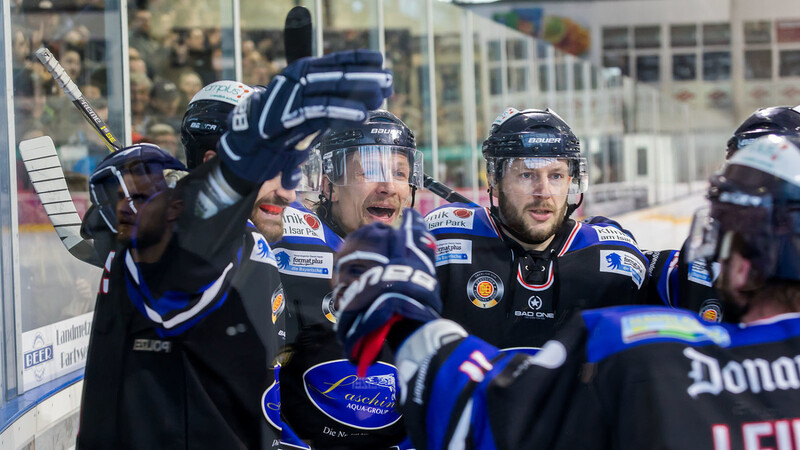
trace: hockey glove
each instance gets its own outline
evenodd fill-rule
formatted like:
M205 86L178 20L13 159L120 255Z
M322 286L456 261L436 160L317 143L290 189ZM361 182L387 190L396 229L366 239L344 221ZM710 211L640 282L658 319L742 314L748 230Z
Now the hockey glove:
M375 223L361 228L349 235L338 255L334 273L334 294L338 300L336 329L337 337L343 345L349 359L358 366L358 376L363 376L369 366L376 358L390 330L395 323L402 322L401 328L410 328L409 332L426 322L438 318L442 307L434 263L436 244L419 213L412 209L405 209L402 225L396 229L381 223Z
M265 90L255 92L247 99L239 103L228 118L228 130L218 143L218 154L226 168L241 179L260 184L282 172L282 186L287 189L294 189L302 174L297 168L308 156L308 148L330 127L340 122L364 122L367 111L378 108L391 93L392 77L390 71L382 69L382 55L376 51L357 50L330 54L319 58L303 58L290 65L272 80Z

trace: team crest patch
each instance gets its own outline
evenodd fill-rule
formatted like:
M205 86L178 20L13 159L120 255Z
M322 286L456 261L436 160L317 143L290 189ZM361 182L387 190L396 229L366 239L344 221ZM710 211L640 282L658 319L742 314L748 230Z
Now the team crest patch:
M437 245L435 262L436 266L440 266L448 264L472 264L472 241L459 239L443 239L437 241Z
M614 273L630 277L639 289L641 288L645 275L646 268L642 262L631 253L623 251L600 250L600 272Z
M480 308L485 309L491 308L495 306L501 301L504 291L504 286L500 277L496 274L490 271L479 271L472 275L468 281L467 286L467 293L470 300L474 305Z
M722 313L722 305L720 301L716 299L706 299L702 304L699 310L699 314L701 318L705 321L714 323L718 323L722 321L723 314Z
M279 316L281 315L285 308L285 300L284 291L281 284L277 289L276 289L271 298L272 312L271 316L272 318L272 323L275 324Z
M327 293L322 300L322 310L323 314L328 321L335 324L336 322L336 315L335 300L332 292Z
M454 208L450 207L434 211L427 215L425 219L429 230L440 228L454 228L473 229L475 214L473 210L462 208Z

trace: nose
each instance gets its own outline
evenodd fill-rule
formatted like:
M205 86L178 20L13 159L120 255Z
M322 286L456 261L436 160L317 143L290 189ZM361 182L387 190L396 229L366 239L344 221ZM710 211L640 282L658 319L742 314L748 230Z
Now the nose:
M391 181L382 181L377 183L378 185L377 191L382 194L386 195L390 195L394 194L397 190L397 186L396 186L394 181L390 180Z
M281 186L276 190L276 194L280 199L285 200L287 204L295 201L296 197L296 191L293 189L286 189Z

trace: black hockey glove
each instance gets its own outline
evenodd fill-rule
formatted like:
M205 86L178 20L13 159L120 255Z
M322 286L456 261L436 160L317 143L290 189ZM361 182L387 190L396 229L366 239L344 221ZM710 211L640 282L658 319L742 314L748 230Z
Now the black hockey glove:
M328 128L340 122L364 122L368 110L379 108L384 99L391 95L392 77L390 71L382 69L383 57L378 51L355 50L330 54L319 58L304 58L294 62L273 79L263 92L256 91L234 109L228 119L229 128L218 143L218 154L226 168L241 179L260 184L282 172L282 186L287 189L294 189L301 176L298 166L307 159L309 148Z
M434 263L436 244L419 213L412 209L405 209L402 225L396 229L381 223L376 223L360 228L348 236L338 255L334 273L335 288L334 293L338 300L336 329L337 337L344 347L348 358L358 366L359 376L363 376L370 364L374 361L393 325L400 322L399 329L406 329L405 336L424 323L438 318L442 307Z

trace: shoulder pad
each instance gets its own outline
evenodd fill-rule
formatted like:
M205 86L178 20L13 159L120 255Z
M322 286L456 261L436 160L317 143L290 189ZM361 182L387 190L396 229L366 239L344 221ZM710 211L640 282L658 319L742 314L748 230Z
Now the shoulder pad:
M581 222L579 231L569 250L574 251L594 245L619 245L633 250L644 258L644 256L639 249L635 240L622 231L612 225L602 224L592 224Z
M494 237L499 237L500 235L496 225L489 214L486 208L470 206L459 203L453 203L436 209L427 214L425 218L429 231L436 236L442 234L451 233L468 234L477 236Z
M660 307L638 306L622 306L585 311L581 313L590 338L587 344L587 358L589 362L598 362L612 355L643 344L670 342L688 343L692 345L713 344L724 347L731 345L731 325L713 324L702 321L697 314L687 310Z

